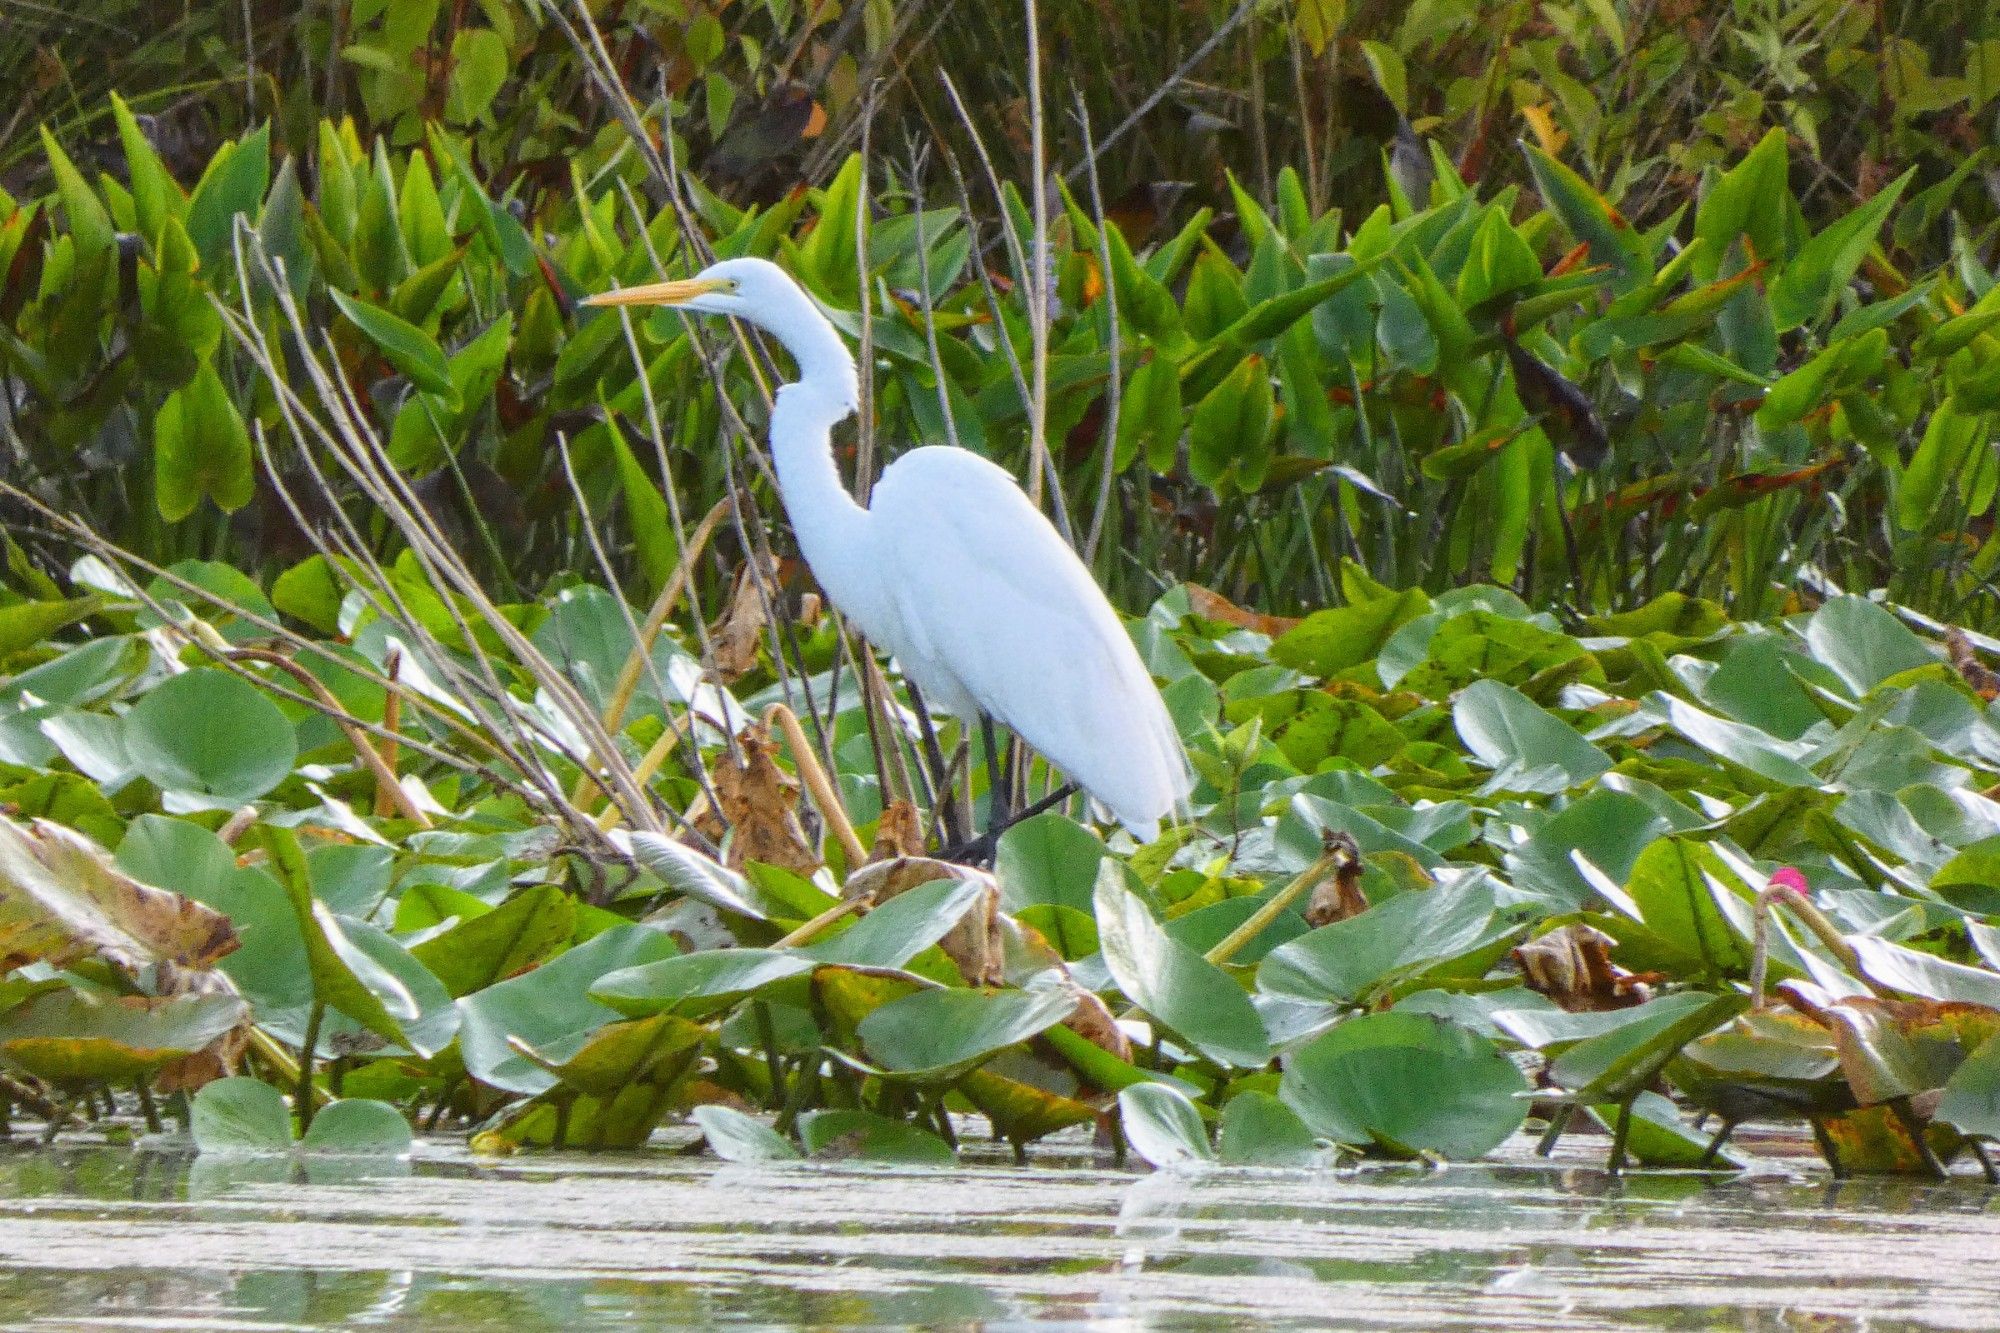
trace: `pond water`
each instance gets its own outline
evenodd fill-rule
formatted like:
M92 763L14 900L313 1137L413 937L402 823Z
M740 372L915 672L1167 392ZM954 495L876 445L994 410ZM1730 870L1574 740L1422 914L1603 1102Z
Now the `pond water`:
M1836 1182L1772 1144L1743 1175L1636 1174L1615 1180L1598 1168L1603 1141L1572 1137L1554 1163L1532 1157L1526 1140L1481 1166L1191 1175L1114 1170L1081 1143L1041 1150L1027 1170L993 1159L944 1173L846 1165L806 1168L723 1165L663 1149L642 1155L475 1158L454 1143L425 1143L409 1164L214 1160L110 1145L0 1150L0 1328L281 1330L343 1327L581 1333L602 1329L901 1325L959 1328L1696 1328L1811 1329L2000 1328L2000 1193L1968 1177L1945 1184L1884 1179Z

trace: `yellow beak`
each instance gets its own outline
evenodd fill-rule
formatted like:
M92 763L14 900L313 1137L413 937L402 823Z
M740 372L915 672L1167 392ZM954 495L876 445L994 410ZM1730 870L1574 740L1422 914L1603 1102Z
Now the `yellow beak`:
M688 279L641 285L595 294L585 298L582 304L597 307L652 305L671 306L682 305L700 296L729 289L732 284L726 279Z

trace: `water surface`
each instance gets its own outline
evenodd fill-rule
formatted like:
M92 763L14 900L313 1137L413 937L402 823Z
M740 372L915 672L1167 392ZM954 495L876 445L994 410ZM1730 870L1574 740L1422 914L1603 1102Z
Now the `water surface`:
M1745 1175L1640 1174L1613 1180L1594 1165L1603 1141L1573 1138L1554 1164L1531 1157L1526 1141L1489 1164L1440 1170L1394 1166L1314 1173L1149 1174L1112 1169L1081 1143L1042 1152L1027 1170L993 1160L949 1171L731 1166L661 1150L621 1156L539 1155L492 1162L445 1141L424 1144L409 1164L191 1160L179 1153L106 1146L0 1150L0 1327L11 1329L287 1330L350 1327L580 1333L602 1329L895 1325L1133 1329L1201 1327L1926 1329L2000 1327L2000 1194L1976 1180L1832 1182L1800 1161L1768 1157Z

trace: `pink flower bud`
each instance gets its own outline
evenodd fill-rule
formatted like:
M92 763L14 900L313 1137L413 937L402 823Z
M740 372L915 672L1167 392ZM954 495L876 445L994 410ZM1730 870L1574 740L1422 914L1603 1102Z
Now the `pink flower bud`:
M1770 877L1769 886L1775 888L1785 888L1804 896L1809 894L1809 888L1806 879L1798 869L1788 866L1777 869Z

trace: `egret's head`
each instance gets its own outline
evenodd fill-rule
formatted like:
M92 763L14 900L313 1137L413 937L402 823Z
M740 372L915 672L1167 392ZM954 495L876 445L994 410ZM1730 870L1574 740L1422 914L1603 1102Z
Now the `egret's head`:
M804 289L777 265L759 258L737 258L714 263L693 278L625 288L587 298L587 304L598 306L636 306L659 305L741 318L774 335L792 355L799 368L801 381L812 384L844 411L852 411L859 400L854 359L831 324Z
M759 258L740 258L716 262L692 278L624 288L587 297L584 304L595 306L665 306L748 319L763 324L801 304L810 305L801 287L777 265Z

